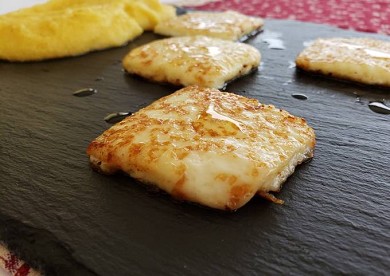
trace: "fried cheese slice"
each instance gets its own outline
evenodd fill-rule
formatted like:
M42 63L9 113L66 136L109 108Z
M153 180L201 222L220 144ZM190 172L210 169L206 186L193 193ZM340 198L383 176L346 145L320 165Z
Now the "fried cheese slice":
M365 38L329 38L325 39L318 39L299 54L296 59L296 63L297 67L303 70L330 76L341 79L349 80L370 85L390 86L390 42Z
M259 32L264 24L263 19L256 17L247 16L243 14L233 11L227 11L223 12L193 12L161 21L155 27L154 32L166 36L180 36L203 35L227 40L236 41L252 34Z
M126 71L131 74L135 74L152 81L168 83L185 86L194 85L216 88L223 88L226 83L251 72L259 66L261 55L257 49L244 43L234 42L203 36L187 36L170 38L154 41L134 49L127 54L123 60L123 65Z
M155 185L176 198L223 210L235 210L247 203L254 195L258 194L269 199L274 197L268 192L278 192L288 176L294 172L296 166L312 156L315 144L315 133L302 118L296 117L271 105L264 105L253 99L213 89L194 86L189 86L156 101L113 126L91 142L87 150L92 167L106 174L110 174L122 171L141 182Z

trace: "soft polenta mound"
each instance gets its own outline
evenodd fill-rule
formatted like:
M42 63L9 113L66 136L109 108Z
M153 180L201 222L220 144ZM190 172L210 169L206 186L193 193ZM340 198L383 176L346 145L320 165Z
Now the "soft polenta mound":
M34 61L80 55L91 51L120 46L140 35L145 30L152 30L159 21L176 15L173 7L160 4L159 0L116 0L112 1L90 0L73 1L69 0L52 0L47 3L13 12L0 16L0 37L2 37L0 45L0 59L12 61Z

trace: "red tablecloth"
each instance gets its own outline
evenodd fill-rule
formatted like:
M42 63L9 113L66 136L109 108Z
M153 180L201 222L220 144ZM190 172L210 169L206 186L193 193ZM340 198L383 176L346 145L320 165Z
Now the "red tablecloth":
M198 9L205 10L235 10L245 14L258 16L266 18L283 19L291 19L308 22L329 24L337 26L341 28L369 32L373 32L390 35L390 0L298 0L294 1L286 0L222 0L195 7Z
M9 275L7 274L14 276L39 276L39 273L31 268L26 263L21 260L18 259L15 255L11 253L1 244L0 245L0 276Z

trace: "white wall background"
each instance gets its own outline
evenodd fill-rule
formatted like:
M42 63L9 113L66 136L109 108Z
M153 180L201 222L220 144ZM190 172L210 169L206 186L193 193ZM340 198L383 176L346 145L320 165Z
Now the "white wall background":
M12 11L19 9L23 7L28 7L39 3L43 3L47 1L45 0L0 0L0 14L6 13Z

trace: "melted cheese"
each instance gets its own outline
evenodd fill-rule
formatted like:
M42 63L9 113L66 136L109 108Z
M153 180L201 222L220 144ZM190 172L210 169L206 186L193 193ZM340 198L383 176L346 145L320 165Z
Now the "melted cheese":
M123 65L127 72L138 75L156 82L167 82L176 85L198 85L206 87L221 88L228 82L236 78L247 74L259 66L260 60L260 54L258 50L251 46L243 43L233 42L201 36L195 36L191 37L181 37L164 39L155 41L132 50L123 60Z
M296 60L297 67L307 71L317 72L339 78L374 85L390 86L390 42L383 41L364 38L333 38L329 39L319 39L302 51L298 56Z
M315 143L314 131L307 124L304 119L296 117L271 105L263 105L256 100L212 89L191 86L182 89L166 97L162 98L110 128L90 144L87 151L92 165L105 173L113 173L120 170L145 183L152 183L175 197L205 205L213 208L234 210L244 205L256 194L266 195L271 191L279 191L282 184L293 171L297 165L312 156Z
M194 12L161 21L155 28L156 33L168 36L183 36L204 35L206 36L235 41L260 29L264 23L262 19L248 16L232 11L227 11L225 12Z

